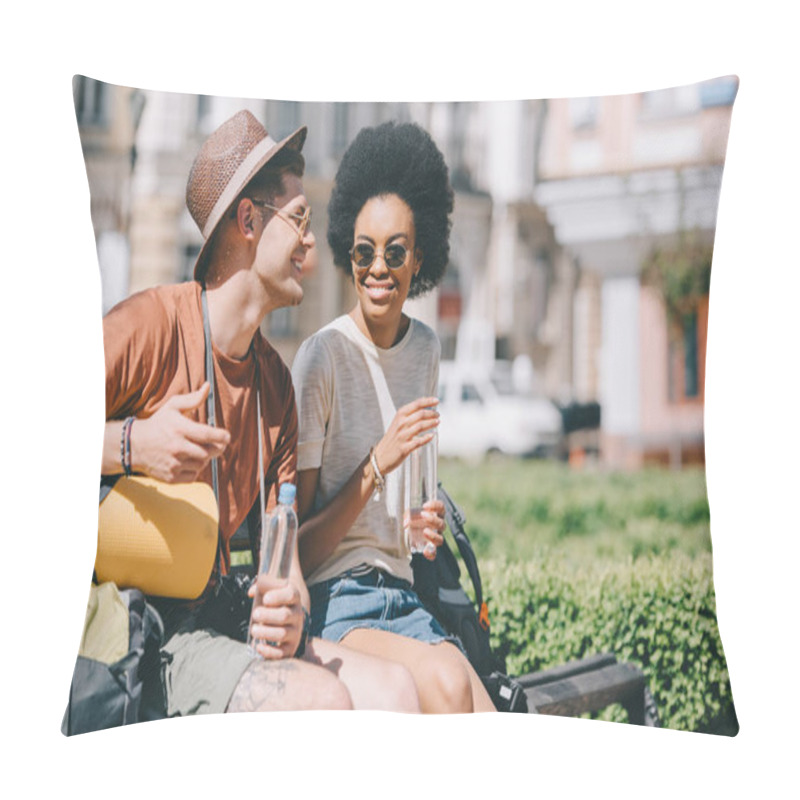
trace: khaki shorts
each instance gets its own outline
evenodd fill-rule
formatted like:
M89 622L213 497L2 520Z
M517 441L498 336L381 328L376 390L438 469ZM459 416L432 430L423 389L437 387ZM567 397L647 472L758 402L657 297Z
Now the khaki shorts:
M162 672L161 676L168 717L224 712L242 675L253 659L247 645L209 629L192 629L186 626L172 635L161 650Z

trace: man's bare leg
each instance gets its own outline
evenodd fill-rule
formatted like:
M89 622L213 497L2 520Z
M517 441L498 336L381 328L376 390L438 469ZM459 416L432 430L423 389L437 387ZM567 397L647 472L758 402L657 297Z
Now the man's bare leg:
M303 660L326 668L338 677L348 688L355 709L381 710L419 713L420 705L415 683L411 672L402 664L352 649L336 643L317 638L308 640Z
M294 659L269 660L255 658L240 678L225 712L303 710L319 709L334 710L349 710L354 707L348 689L331 671L302 660Z

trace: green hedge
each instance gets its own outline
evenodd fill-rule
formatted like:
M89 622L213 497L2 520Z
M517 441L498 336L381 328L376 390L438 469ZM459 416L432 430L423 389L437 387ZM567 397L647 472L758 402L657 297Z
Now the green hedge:
M588 567L568 566L542 551L537 558L525 563L501 560L483 561L481 571L490 610L493 647L506 656L509 674L519 675L598 653L613 651L618 660L640 665L646 676L664 727L735 735L738 729L733 707L729 678L717 625L710 554L691 557L678 553L620 561L596 562ZM626 721L622 707L612 707L596 716L607 720Z
M442 458L439 471L444 484L466 515L468 532L478 556L490 606L493 645L506 655L509 673L517 675L603 652L613 652L619 660L638 664L646 674L665 727L732 734L738 730L724 657L717 627L711 565L710 519L703 468L671 470L652 468L620 473L601 469L574 470L558 462L495 458L476 465ZM626 720L624 709L615 706L600 713L602 719Z

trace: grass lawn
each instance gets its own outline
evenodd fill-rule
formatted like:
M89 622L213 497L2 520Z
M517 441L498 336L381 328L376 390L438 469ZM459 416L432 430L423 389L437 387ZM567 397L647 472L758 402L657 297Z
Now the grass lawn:
M674 471L653 468L629 473L603 471L599 468L576 471L561 462L490 457L477 464L441 459L438 472L442 484L465 513L468 534L480 559L526 561L539 558L545 550L549 558L558 558L579 568L597 560L625 561L645 556L681 553L691 557L711 551L709 516L704 471L696 468Z

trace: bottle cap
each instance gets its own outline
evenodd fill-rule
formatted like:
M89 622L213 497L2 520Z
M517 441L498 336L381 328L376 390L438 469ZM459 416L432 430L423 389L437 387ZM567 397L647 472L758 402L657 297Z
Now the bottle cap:
M296 488L294 484L290 483L285 483L280 485L278 500L279 503L288 505L292 505L294 502L296 494Z

